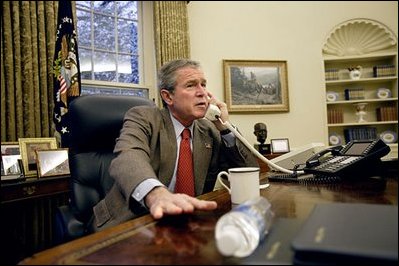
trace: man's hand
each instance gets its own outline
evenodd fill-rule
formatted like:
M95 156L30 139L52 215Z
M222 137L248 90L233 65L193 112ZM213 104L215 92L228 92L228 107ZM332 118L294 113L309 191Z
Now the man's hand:
M226 103L223 102L214 97L212 93L208 92L207 91L209 99L210 100L208 100L210 104L214 104L215 105L220 109L221 113L220 117L223 122L229 121L229 116ZM219 120L215 120L217 121L213 121L213 122L218 130L221 131L227 129L227 127L222 124Z
M154 219L159 219L166 215L176 215L184 213L193 213L195 209L202 210L213 210L217 208L217 203L214 201L199 200L199 199L189 196L185 194L172 193L164 187L156 187L148 193L145 199L146 206L149 208L150 212Z

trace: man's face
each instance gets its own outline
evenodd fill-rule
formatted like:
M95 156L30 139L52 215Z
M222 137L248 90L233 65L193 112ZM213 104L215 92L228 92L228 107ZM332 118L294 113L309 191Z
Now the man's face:
M174 117L185 126L189 126L195 119L204 118L208 106L208 102L207 98L208 94L206 88L206 79L204 78L204 74L201 70L189 67L188 67L177 70L176 75L176 83L174 93L167 93L167 104Z

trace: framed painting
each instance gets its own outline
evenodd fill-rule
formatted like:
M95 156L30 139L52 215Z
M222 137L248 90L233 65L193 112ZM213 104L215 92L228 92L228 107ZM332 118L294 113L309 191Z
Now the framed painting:
M69 162L68 157L68 148L59 148L61 149L40 150L36 150L36 152L38 175L39 178L53 176L66 175L70 174Z
M18 176L22 174L19 161L21 159L20 152L19 143L17 142L2 142L1 145L1 175L3 180L3 176Z
M47 138L19 138L19 143L22 161L25 174L26 177L33 176L37 175L36 152L38 150L42 150L57 149L57 145L56 138L52 137Z
M239 113L250 112L289 112L289 106L287 68L287 61L271 61L249 60L223 60L225 92L225 100L229 112L235 112Z

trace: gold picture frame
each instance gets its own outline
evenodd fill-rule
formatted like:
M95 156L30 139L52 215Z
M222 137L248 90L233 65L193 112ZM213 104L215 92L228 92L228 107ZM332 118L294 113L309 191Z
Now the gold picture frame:
M272 61L250 60L223 60L225 92L225 100L229 112L245 113L246 112L289 112L289 107L288 83L287 72L287 61Z
M57 143L55 137L48 137L46 138L19 138L19 143L24 171L26 177L35 176L37 175L36 150L42 150L57 149Z
M61 149L40 150L36 150L36 157L38 173L38 178L47 177L65 175L70 175L69 161L68 152L68 148L59 148Z

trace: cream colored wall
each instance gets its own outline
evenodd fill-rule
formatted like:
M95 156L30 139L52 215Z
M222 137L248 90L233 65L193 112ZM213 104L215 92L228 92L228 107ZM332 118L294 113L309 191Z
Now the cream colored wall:
M224 87L222 63L222 59L273 60L286 60L288 67L288 78L290 111L286 113L246 114L230 114L230 121L238 126L241 132L250 143L256 143L256 138L253 133L253 125L258 122L264 122L268 128L267 144L273 138L289 138L291 149L313 142L326 142L326 128L324 72L322 60L322 47L325 39L335 26L347 20L358 18L374 19L390 28L397 36L398 30L398 3L394 1L383 1L375 2L369 1L321 2L279 2L275 1L255 2L250 1L240 2L198 1L190 1L188 9L191 49L191 58L201 62L208 80L208 88L219 98L224 100Z

